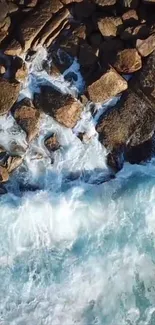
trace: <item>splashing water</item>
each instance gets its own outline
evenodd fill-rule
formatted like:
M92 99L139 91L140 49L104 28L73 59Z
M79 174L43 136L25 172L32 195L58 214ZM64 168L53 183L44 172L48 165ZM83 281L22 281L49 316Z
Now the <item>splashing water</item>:
M93 122L90 114L87 109L75 131L84 124L93 136L88 143L82 143L72 131L57 124L51 117L43 116L38 139L33 141L27 151L23 165L12 176L8 186L8 193L0 198L0 325L7 325L155 325L155 181L155 160L141 166L126 164L116 178L106 183L100 182L109 172L106 163L106 151L98 141ZM18 127L11 116L0 117L0 129L1 141L8 149L12 141L16 141L19 145L26 146L25 134ZM62 147L59 151L54 153L54 164L51 166L51 159L43 143L44 136L52 131L56 132ZM50 78L32 69L27 85L21 93L32 94L32 87ZM70 88L61 75L61 80L47 80L55 84L62 84L62 91L71 92L79 85L74 85ZM42 155L41 159L35 159L38 153ZM76 72L80 73L76 62Z

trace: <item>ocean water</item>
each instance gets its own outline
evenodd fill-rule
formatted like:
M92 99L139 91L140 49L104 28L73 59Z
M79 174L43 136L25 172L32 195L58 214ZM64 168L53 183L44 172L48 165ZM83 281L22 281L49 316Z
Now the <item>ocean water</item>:
M106 149L99 143L95 128L96 119L92 119L88 105L73 132L59 125L50 117L43 115L41 120L39 137L32 142L26 152L22 166L14 172L7 186L8 194L0 196L0 325L155 325L155 159L144 165L131 165L126 163L115 179L104 182L111 174L106 164ZM76 94L83 85L83 81L80 75L77 60L72 67L78 75L78 83L71 85L65 82L63 78L51 79L44 73L37 71L38 60L30 68L29 78L21 91L20 98L26 94L31 97L38 84L48 81L59 87L62 91ZM0 135L1 143L9 149L13 141L26 148L27 146L25 134L19 128L11 116L0 117ZM44 137L51 132L56 132L62 148L51 157L44 146ZM83 144L76 136L78 130L86 131L91 138ZM109 102L106 106L96 105L97 115L114 102ZM47 54L43 50L40 58ZM53 157L54 163L50 164Z

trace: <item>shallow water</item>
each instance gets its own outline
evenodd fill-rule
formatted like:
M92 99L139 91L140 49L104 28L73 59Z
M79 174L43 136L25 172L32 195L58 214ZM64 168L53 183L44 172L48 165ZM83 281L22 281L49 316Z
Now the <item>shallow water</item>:
M117 174L116 178L104 183L104 179L110 174L106 164L106 151L98 141L94 126L95 122L87 109L83 115L81 121L74 130L75 134L70 130L60 126L49 117L43 115L40 127L40 133L38 139L32 142L26 154L23 165L13 174L7 186L9 193L0 197L0 325L7 325L155 325L155 319L155 161L140 166L125 164L123 170ZM24 132L19 129L11 116L0 118L0 129L1 143L9 149L12 141L16 141L19 145L27 146ZM54 153L54 164L51 164L51 158L44 146L43 138L52 131L56 132L62 148ZM32 68L32 75L29 76L28 87L21 92L21 97L25 93L31 94L32 88L47 77L39 74L35 76ZM84 127L93 136L90 141L83 144L76 136L77 131ZM78 91L78 85L71 87L62 78L61 83L57 80L57 85L63 84L63 91ZM37 159L38 153L42 155L42 159Z

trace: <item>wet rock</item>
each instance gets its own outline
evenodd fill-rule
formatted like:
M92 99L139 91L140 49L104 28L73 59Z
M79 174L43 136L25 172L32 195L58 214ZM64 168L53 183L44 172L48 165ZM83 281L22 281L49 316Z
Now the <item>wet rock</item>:
M138 20L139 20L136 10L132 9L126 12L122 15L122 19L125 25L128 26L135 26L133 25L137 24Z
M27 147L24 147L16 142L17 141L12 141L10 145L9 152L14 156L19 155L17 156L22 155L26 152Z
M141 57L138 53L136 49L126 49L124 50L119 52L117 56L116 61L114 65L115 69L120 73L122 73L129 74L134 72L142 68L142 62Z
M6 168L2 166L0 166L0 183L7 182L9 178L9 174Z
M151 138L155 128L155 111L153 111L151 103L147 100L143 93L139 91L138 95L134 91L128 90L122 97L121 99L114 109L110 111L105 115L102 116L97 126L97 130L99 134L99 139L106 147L111 153L114 151L119 153L124 150L126 146L130 147L132 146L136 146L146 141Z
M23 160L23 158L19 156L9 156L7 160L7 167L8 173L10 173L14 171L16 169L22 164Z
M155 34L151 34L153 35L150 35L147 39L143 40L138 39L136 43L136 47L141 56L145 57L152 53L155 49Z
M117 147L119 148L115 148L110 152L108 153L107 158L107 163L110 168L116 173L122 169L123 168L124 158L124 154L123 147Z
M111 67L110 67L108 71L102 75L99 79L92 83L87 89L88 98L93 102L99 102L103 103L108 100L114 96L116 96L117 95L128 88L126 80L119 75L116 71L116 70Z
M126 161L130 162L132 164L138 164L140 163L151 159L153 154L154 154L153 150L154 144L154 137L152 137L152 138L136 146L129 147L129 149L127 146L124 157Z
M79 48L79 37L76 37L78 36L71 34L73 35L71 35L67 37L62 39L60 43L60 48L65 52L71 56L73 57L78 56Z
M35 138L38 133L39 127L40 116L40 112L33 106L31 102L28 98L24 98L24 99L16 104L12 112L13 116L17 123L25 132L27 136L27 141L29 142Z
M7 113L11 108L16 101L18 97L20 89L20 84L16 82L12 82L12 83L7 80L0 77L0 115Z
M34 105L42 111L52 116L56 121L65 126L71 128L73 128L79 119L82 111L82 104L70 95L61 93L59 90L50 86L41 86L40 90L40 94L34 94Z
M11 64L11 68L10 75L12 79L15 79L21 82L25 81L26 78L28 74L28 72L25 62L19 57L13 57L12 60Z
M45 0L39 4L35 9L31 11L27 18L23 21L19 27L19 31L21 35L20 37L20 41L19 43L16 39L12 39L12 40L8 45L5 51L6 54L15 55L20 55L22 52L22 50L27 51L31 46L31 45L35 38L48 21L51 19L52 15L62 8L63 4L58 0L53 1Z
M52 135L45 139L44 143L49 152L53 152L59 149L60 147L60 145L57 138L56 134L52 134Z
M1 32L8 34L7 33L7 32L11 24L11 20L10 17L6 17L4 21L3 22L3 26L1 26Z
M97 25L98 23L98 27L101 33L104 37L115 37L120 34L121 30L122 30L123 24L121 17L115 17L111 16L113 17L107 17L99 19Z

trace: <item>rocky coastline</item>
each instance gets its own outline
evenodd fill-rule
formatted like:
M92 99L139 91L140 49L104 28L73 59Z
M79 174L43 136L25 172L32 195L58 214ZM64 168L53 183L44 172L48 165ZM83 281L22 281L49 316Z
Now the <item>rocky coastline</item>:
M107 150L107 163L115 173L122 168L124 161L132 163L140 163L151 158L154 153L155 109L155 20L155 0L76 0L0 0L0 115L11 114L18 125L26 134L27 148L20 148L16 145L9 151L0 143L0 194L7 192L2 184L7 182L11 173L23 163L25 153L30 143L38 134L40 118L44 112L65 127L73 129L76 125L86 105L92 110L92 115L96 114L95 105L99 103L103 104L112 98L121 94L121 98L113 108L105 111L97 121L96 128L100 141ZM85 85L83 90L76 96L69 94L64 94L51 85L39 85L39 92L34 93L32 99L26 97L19 100L20 91L28 76L28 66L35 57L40 46L44 47L48 54L47 59L42 61L41 70L52 76L63 74L72 64L75 58L80 66L80 71ZM45 138L44 143L49 153L60 149L60 144L56 135L53 133ZM71 82L77 76L71 73L65 76ZM82 133L77 135L82 142L88 134Z

